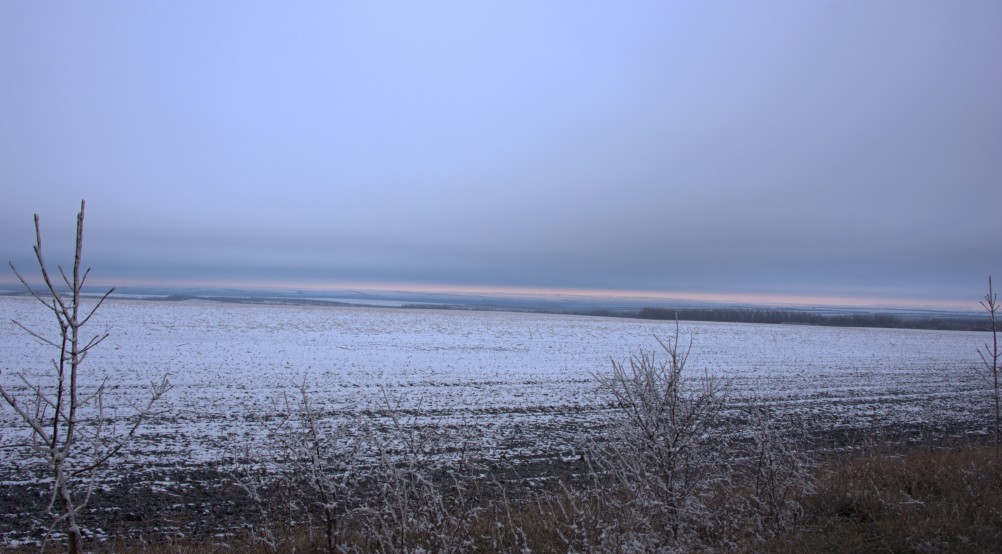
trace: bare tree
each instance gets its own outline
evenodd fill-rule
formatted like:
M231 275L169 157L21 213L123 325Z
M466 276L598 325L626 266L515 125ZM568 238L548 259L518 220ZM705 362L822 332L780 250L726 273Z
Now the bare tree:
M82 329L114 290L108 290L88 309L82 305L82 292L90 269L81 271L85 203L81 201L80 211L77 216L75 255L71 275L58 266L58 271L65 289L59 286L50 273L43 257L39 215L34 216L36 239L34 250L45 288L37 292L11 262L10 266L27 291L53 314L59 327L56 339L15 321L16 325L40 342L55 349L59 353L52 359L53 379L47 383L34 382L23 372L16 374L23 385L23 393L0 386L0 396L18 415L29 431L30 442L25 444L47 464L53 479L48 511L53 517L48 533L63 525L68 536L68 551L74 554L82 550L82 534L77 518L90 500L99 469L128 443L144 419L153 413L154 404L171 388L166 375L151 384L151 394L145 405L139 407L124 431L117 434L105 411L104 396L106 379L92 392L82 393L80 383L80 369L89 352L108 337L107 333L97 334L89 338L82 336Z
M684 370L691 347L691 338L685 347L680 343L679 326L676 320L675 333L666 340L657 339L665 355L664 359L657 358L654 352L641 351L630 357L628 364L612 361L612 375L596 375L600 390L609 395L619 419L615 426L616 434L604 450L597 452L595 464L629 494L629 507L647 514L635 520L649 524L646 529L637 529L637 534L652 537L665 537L677 546L692 522L699 520L704 509L699 494L709 483L714 465L711 451L721 443L714 438L713 427L721 413L726 395L724 384L708 374L696 379L684 379Z
M811 490L811 463L795 437L803 436L775 419L766 402L750 398L745 412L729 402L729 382L707 373L691 376L685 372L693 340L682 341L677 320L673 334L664 339L655 337L662 351L639 351L624 362L612 361L612 374L596 375L600 393L606 395L612 408L611 435L590 447L588 480L560 498L563 505L600 507L600 521L588 520L588 508L573 518L550 510L569 523L564 528L583 531L579 537L564 541L569 550L621 551L624 544L639 551L675 551L729 549L737 545L766 540L796 528L803 511L803 500ZM587 536L588 530L602 528L595 536Z
M992 382L994 401L994 440L997 455L1000 442L1000 420L1002 420L1002 412L1000 412L1000 391L999 384L1000 354L997 333L997 326L996 315L999 307L996 295L993 290L991 277L989 276L989 285L988 290L980 304L990 315L992 338L992 345L986 343L983 350L979 348L978 351L989 378Z

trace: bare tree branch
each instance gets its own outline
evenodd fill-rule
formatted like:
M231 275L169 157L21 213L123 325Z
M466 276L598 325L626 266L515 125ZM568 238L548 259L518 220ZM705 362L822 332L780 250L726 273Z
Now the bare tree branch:
M1000 442L1002 430L1002 400L1000 396L1000 385L999 378L1001 353L998 344L998 332L996 316L999 308L996 294L993 290L991 275L988 281L988 291L979 303L989 314L992 337L992 344L985 343L984 350L977 349L978 353L981 358L988 377L990 379L993 392L994 408L994 438L996 454L999 455Z
M73 269L69 274L58 265L58 273L69 290L63 294L52 280L43 255L39 216L34 216L36 241L33 248L48 295L44 297L29 285L27 279L9 262L10 267L28 292L54 314L59 332L58 340L50 339L18 322L13 322L31 337L59 350L58 359L51 360L55 375L48 385L30 381L23 373L17 374L27 387L28 401L20 401L16 395L0 386L0 397L12 407L29 431L32 451L51 468L53 479L48 511L52 517L49 529L43 541L43 548L58 526L66 530L68 551L75 554L81 551L83 537L77 518L87 506L95 489L98 470L127 445L145 420L155 414L154 406L171 388L167 374L158 382L151 382L151 393L144 406L139 407L123 433L116 432L114 421L107 421L105 413L105 395L107 378L90 393L82 393L80 369L90 351L108 338L109 333L98 334L83 342L80 332L115 289L106 291L81 319L81 303L82 289L90 270L81 272L85 204L82 200L77 222Z

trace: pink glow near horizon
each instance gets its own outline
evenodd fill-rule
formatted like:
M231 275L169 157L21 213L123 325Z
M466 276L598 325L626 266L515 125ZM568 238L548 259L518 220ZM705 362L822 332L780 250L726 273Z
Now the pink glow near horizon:
M89 284L95 286L201 287L291 291L298 290L331 293L341 291L392 293L415 293L530 297L551 297L556 296L607 299L674 301L794 306L962 310L976 310L980 308L977 301L963 302L954 300L832 295L747 293L721 293L674 291L599 289L471 285L404 283L342 282L317 282L262 280L185 280L153 281L145 279L93 280ZM18 284L16 280L0 277L0 284Z

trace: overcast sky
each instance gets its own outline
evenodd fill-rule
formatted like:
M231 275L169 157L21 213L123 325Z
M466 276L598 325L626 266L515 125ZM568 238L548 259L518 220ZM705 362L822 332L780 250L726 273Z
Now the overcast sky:
M650 291L693 294L825 296L976 303L991 272L1002 282L1002 1L834 1L737 2L36 2L0 2L0 254L29 272L34 214L40 212L50 260L69 263L72 220L82 197L87 200L86 262L106 284L148 283L321 285L338 283Z

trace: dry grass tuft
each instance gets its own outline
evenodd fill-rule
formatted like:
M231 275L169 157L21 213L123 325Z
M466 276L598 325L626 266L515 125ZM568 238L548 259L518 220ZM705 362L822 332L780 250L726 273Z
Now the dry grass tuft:
M1002 461L991 447L975 446L938 451L914 450L902 455L879 454L827 463L818 470L816 493L806 501L805 525L798 533L777 539L768 545L771 551L879 552L998 552L1002 545Z

